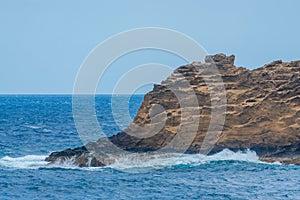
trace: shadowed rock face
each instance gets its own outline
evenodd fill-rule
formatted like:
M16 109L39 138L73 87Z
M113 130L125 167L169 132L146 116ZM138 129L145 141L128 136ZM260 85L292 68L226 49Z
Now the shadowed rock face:
M210 153L215 153L225 148L236 150L251 149L256 151L261 160L269 162L278 161L284 163L300 164L300 61L285 62L276 61L254 70L234 66L234 55L227 57L224 53L206 57L205 63L196 62L177 68L168 78L159 85L155 85L153 90L145 95L143 102L133 122L125 131L108 138L112 143L124 150L137 152L154 151L166 147L171 151L183 150L183 146L168 146L178 133L181 126L185 126L185 133L196 129L196 133L185 153L199 153L203 140L207 133L211 117L211 109L226 108L226 115L222 133L218 138L211 139L210 143L216 143ZM52 153L46 160L52 162L63 160L73 157L79 166L102 166L110 162L104 156L109 149L104 139L100 139L96 142L88 144L90 152L84 147ZM226 93L226 103L220 104L214 107L213 101L220 102L220 96L216 95L212 98L206 80L211 80L210 84L218 89L220 83L214 80L215 74L204 73L203 70L210 69L213 65L217 67L221 75ZM190 115L183 115L181 104L178 94L183 94L185 105L189 105L191 94L196 96L199 110L193 108L193 103L190 108ZM185 142L190 141L190 134L180 136L180 141ZM193 117L199 118L199 123L195 124L191 123ZM155 129L161 121L165 122L159 130ZM163 106L164 110L156 109L157 105ZM185 86L187 81L190 86ZM150 137L138 137L144 135Z

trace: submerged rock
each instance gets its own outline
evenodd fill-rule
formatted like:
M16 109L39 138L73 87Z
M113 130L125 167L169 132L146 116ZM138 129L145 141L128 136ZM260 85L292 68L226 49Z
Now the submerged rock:
M155 151L166 147L166 151L177 151L183 150L187 153L199 153L205 137L208 131L213 132L209 127L212 109L226 109L225 122L220 135L216 138L208 138L208 143L214 144L209 152L213 154L227 148L233 150L239 150L250 149L255 151L262 161L271 162L277 161L289 164L300 164L300 61L285 62L275 61L254 70L234 66L234 56L227 56L223 54L206 57L205 63L195 62L178 68L164 81L160 85L155 85L153 90L146 94L137 114L132 123L126 130L108 138L113 144L124 150L132 152L144 152ZM82 167L89 166L102 166L112 162L107 154L119 154L108 148L106 139L100 139L96 142L88 143L89 148L81 147L52 153L46 160L52 163L67 159L74 158L76 164ZM212 102L221 102L221 96L215 95L212 100L210 95L211 89L207 86L208 81L218 91L219 82L214 82L215 74L204 73L203 69L208 69L215 65L220 73L226 92L226 102L216 105ZM178 141L190 144L186 150L181 146L168 146L179 132L183 125L185 127L184 131L188 134L181 135ZM196 96L199 113L193 106L189 89L192 88L192 95ZM190 107L190 115L182 113L181 102ZM195 138L187 133L196 129ZM186 98L179 100L177 94L181 94ZM156 129L161 121L165 121L162 127ZM200 123L193 123L193 118L197 118ZM187 87L184 81L188 81L189 85Z

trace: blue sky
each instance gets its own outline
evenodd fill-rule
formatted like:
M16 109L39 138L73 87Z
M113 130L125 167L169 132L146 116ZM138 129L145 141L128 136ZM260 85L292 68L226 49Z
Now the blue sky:
M280 59L287 61L300 59L299 49L300 43L300 0L270 1L253 0L249 1L233 0L222 1L210 0L205 1L197 0L178 1L174 0L154 1L129 0L123 1L114 0L110 1L89 0L85 1L63 0L0 0L0 56L1 60L0 87L0 93L72 93L73 85L79 67L87 55L96 45L112 35L130 29L144 27L162 27L176 30L186 34L193 38L207 50L209 54L221 53L236 54L236 65L246 67L250 69L258 67L273 60ZM171 55L148 51L140 54L136 53L117 61L99 86L99 93L110 93L114 84L122 70L141 64L151 62L158 62L174 67L184 64L184 61Z

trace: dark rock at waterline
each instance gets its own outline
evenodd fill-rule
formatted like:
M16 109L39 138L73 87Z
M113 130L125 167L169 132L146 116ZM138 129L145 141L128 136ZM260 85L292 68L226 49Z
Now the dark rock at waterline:
M300 164L300 61L284 62L280 60L272 62L254 70L234 66L234 56L227 56L223 54L206 57L205 63L195 62L178 68L165 80L160 84L156 84L153 90L146 94L139 110L131 125L124 131L109 138L112 143L121 149L131 152L150 152L164 148L168 151L191 153L199 153L205 137L208 133L219 137L206 137L205 145L211 147L206 153L212 154L227 148L233 150L239 150L250 149L256 151L262 161L271 162L277 161L288 164ZM78 166L102 166L112 162L109 155L117 154L103 138L98 141L88 144L89 151L84 147L75 148L53 153L46 159L50 163L72 159ZM224 127L220 116L220 124L216 123L216 127L222 126L222 131L220 135L217 134L218 128L209 129L212 114L212 110L222 110L226 112ZM226 93L226 101L222 101L222 89L215 73L206 69L213 69L213 65L217 67L223 82ZM176 137L179 142L189 144L189 146L171 145ZM179 135L180 130L184 125L184 134ZM163 106L164 110L158 109L157 105ZM193 102L193 96L197 101L197 106ZM196 135L188 134L196 130ZM184 112L181 104L185 104ZM214 96L209 95L215 90ZM166 122L160 127L161 121ZM195 118L199 120L194 124ZM199 106L199 110L195 109Z
M72 149L69 149L71 148L58 152L54 152L49 155L50 156L46 158L46 161L53 163L57 162L59 164L64 162L67 160L71 160L74 164L79 166L80 167L95 167L104 166L104 164L99 161L96 157L91 156L90 152L87 150L85 146L84 146Z

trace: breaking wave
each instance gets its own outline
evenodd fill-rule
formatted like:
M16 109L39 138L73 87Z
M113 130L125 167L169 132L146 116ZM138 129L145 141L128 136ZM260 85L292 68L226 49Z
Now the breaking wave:
M116 158L114 163L108 166L110 167L121 170L140 169L138 168L144 169L143 168L147 169L151 168L158 169L166 167L186 166L191 167L197 166L203 164L205 164L216 161L240 161L256 163L262 163L256 153L256 152L248 150L243 152L242 151L236 152L231 151L227 149L213 155L207 156L199 154L172 154L150 155L133 155Z
M0 166L2 166L10 168L25 169L37 169L43 166L47 166L47 162L45 160L46 156L38 155L25 155L27 156L14 158L7 156L6 156L0 159Z
M216 161L240 161L256 163L262 163L255 152L249 150L242 152L234 152L227 149L210 156L206 156L199 154L163 154L159 155L139 154L133 154L129 156L121 156L114 159L115 161L110 165L103 168L112 168L120 170L141 169L148 169L150 168L155 169L167 167L175 167L181 165L191 166L191 167ZM64 161L63 163L59 162L50 165L44 159L48 156L42 155L26 155L28 156L14 158L7 156L0 159L0 166L5 167L19 169L29 169L52 168L79 169L86 170L96 170L101 168L90 167L88 168L81 168L77 167L74 163L74 159L69 159Z

